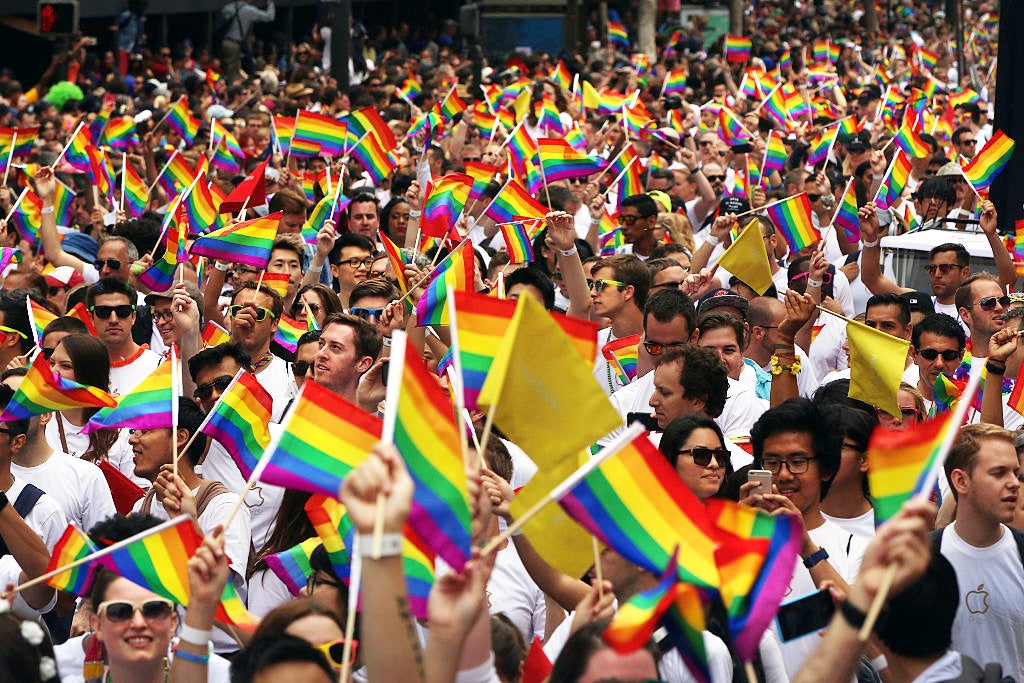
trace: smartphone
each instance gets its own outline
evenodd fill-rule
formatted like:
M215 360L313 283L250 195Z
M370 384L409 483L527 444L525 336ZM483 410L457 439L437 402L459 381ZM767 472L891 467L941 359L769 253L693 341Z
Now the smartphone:
M734 153L741 154L749 153L753 151L752 145L748 141L740 144L732 146L730 150Z
M750 491L750 495L757 494L770 494L772 491L772 473L767 470L762 470L752 469L748 471L747 483L755 482L759 485Z
M648 413L632 412L627 414L627 425L631 425L635 423L640 423L646 431L656 432L661 431L654 416Z
M778 611L776 619L780 636L783 642L787 642L820 630L826 627L830 621L835 611L835 604L829 592L824 589L781 605Z

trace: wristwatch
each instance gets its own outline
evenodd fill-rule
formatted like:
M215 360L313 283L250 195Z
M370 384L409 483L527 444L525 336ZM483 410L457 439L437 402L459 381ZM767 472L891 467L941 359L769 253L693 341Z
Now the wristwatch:
M827 552L823 547L818 547L820 548L802 561L806 569L810 569L817 565L820 561L827 559L829 556Z

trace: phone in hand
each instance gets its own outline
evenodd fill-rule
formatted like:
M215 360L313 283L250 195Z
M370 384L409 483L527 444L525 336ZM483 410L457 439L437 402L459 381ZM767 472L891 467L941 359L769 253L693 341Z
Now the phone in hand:
M755 482L759 485L750 491L750 495L757 494L770 494L772 491L772 473L767 470L762 470L752 469L748 471L747 483Z
M828 590L822 590L791 601L780 606L776 619L781 640L787 642L820 630L827 626L835 611L835 604Z

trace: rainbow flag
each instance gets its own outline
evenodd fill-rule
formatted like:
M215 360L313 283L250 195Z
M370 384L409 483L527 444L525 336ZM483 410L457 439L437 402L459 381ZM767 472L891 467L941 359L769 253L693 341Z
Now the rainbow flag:
M537 164L538 149L536 143L524 126L520 125L514 129L508 142L509 156L517 176L524 179L530 175L530 164Z
M29 297L26 299L28 316L32 327L33 338L37 346L43 337L45 328L58 317L53 313Z
M277 343L292 353L296 353L299 338L308 331L308 325L292 318L286 315L282 315L273 339Z
M887 173L877 191L875 199L878 208L882 210L888 209L894 205L900 197L912 171L910 159L902 149L898 149Z
M787 157L787 153L781 135L772 130L769 134L766 144L766 148L761 177L766 183L768 177L774 172L780 172L784 169Z
M616 91L606 89L600 92L598 102L598 110L601 115L619 113L622 109L632 99L632 93L620 93ZM586 92L586 85L583 90Z
M349 130L349 138L353 142L364 136L368 131L372 131L387 151L393 150L397 146L397 142L390 128L373 106L367 106L353 112L346 117Z
M303 294L301 298L304 311L306 318L307 330L311 332L320 330L320 327L313 313L305 294Z
M9 265L22 263L23 255L20 249L8 247L2 247L0 250L0 272L5 271Z
M336 226L339 224L339 217L352 201L341 192L342 184L338 183L335 187L335 194L325 196L317 203L303 227L301 233L306 244L315 244L317 234L327 220L333 220Z
M1014 410L1019 414L1024 415L1024 380L1016 380L1014 386L1008 397L1007 402L1008 406Z
M192 145L200 127L200 120L193 115L189 109L187 100L183 95L174 105L165 117L165 121L170 127L178 132L185 141L187 147Z
M188 255L186 251L186 240L188 235L189 221L185 217L183 208L179 206L175 218L174 225L168 224L165 231L164 253L146 270L138 276L139 281L152 292L163 292L171 289L174 283L174 278L178 265L188 260Z
M762 636L773 620L783 597L788 591L803 537L803 524L796 516L771 516L752 508L723 500L709 499L706 505L708 515L717 531L716 538L719 544L715 556L722 580L720 590L728 614L730 634L742 661L752 661Z
M612 548L626 559L652 572L660 572L668 562L675 547L679 547L678 575L680 580L705 588L717 588L719 584L718 572L713 559L714 531L702 506L661 453L641 434L585 475L580 481L563 493L560 489L555 493L566 512L603 543Z
M104 133L104 140L111 148L123 150L139 143L135 128L134 121L131 117L119 117L108 122Z
M638 334L623 337L609 342L602 347L602 355L616 370L623 385L630 383L637 375L638 352L641 337Z
M25 240L33 244L39 244L38 233L41 226L41 218L42 200L31 190L27 188L24 191L24 197L11 215L10 221Z
M263 280L262 284L268 287L277 293L282 297L286 296L287 291L291 278L289 273L269 272L263 273Z
M701 589L681 582L677 587L676 599L665 613L662 622L689 672L700 683L710 683L711 679L707 655L703 638L705 627L705 608Z
M99 388L83 385L58 375L51 370L48 359L44 359L42 354L38 354L1 415L0 422L27 419L33 416L56 411L87 407L112 407L117 405L117 400L105 391Z
M13 148L13 157L27 156L31 154L40 126L32 126L34 127L16 128L8 128L0 127L0 156L8 157L12 156L12 146Z
M860 232L858 210L854 183L852 177L848 183L838 208L833 217L833 225L837 228L843 230L847 240L851 243L857 243L860 238Z
M633 138L643 138L648 136L652 130L657 128L657 124L652 118L643 103L639 101L635 106L623 105L621 111L622 125Z
M616 651L623 654L631 653L645 646L653 634L664 614L676 598L678 582L677 574L678 560L678 548L676 548L655 586L635 594L620 606L615 616L603 633L604 640Z
M484 193L490 183L494 181L499 171L498 167L478 162L469 161L464 164L465 174L471 177L473 181L469 196L470 200L480 200L484 198Z
M285 431L269 445L257 469L259 481L335 497L344 478L361 463L380 439L382 421L313 381L304 383L282 423Z
M350 578L351 564L351 557L348 550L355 538L355 530L347 514L345 506L333 498L320 494L312 494L304 507L306 514L317 533L318 540L323 544L336 574L344 580Z
M582 155L586 155L586 152L589 146L584 135L577 124L574 124L566 134L564 140L577 152Z
M94 553L97 549L87 535L77 527L75 523L71 522L53 548L45 573L51 572L61 567L69 565ZM80 596L88 593L92 579L92 566L87 563L74 568L67 570L46 580L47 584L54 588Z
M493 138L495 127L498 122L498 117L490 112L485 104L481 103L477 103L473 108L474 120L474 126L481 136L489 140Z
M905 152L911 157L920 159L930 155L930 146L925 141L921 139L917 131L916 118L909 110L905 114L899 129L894 138L895 143Z
M558 83L560 87L567 91L571 89L573 80L573 76L565 64L563 60L560 59L556 67L552 69L549 77Z
M158 177L157 181L165 190L169 196L175 196L190 185L195 176L196 172L176 149L170 157Z
M995 178L1004 169L1013 153L1015 142L1001 130L997 130L989 140L968 164L963 167L963 173L976 190L981 191L989 188Z
M202 543L202 537L190 516L182 515L167 521L132 538L129 543L95 560L96 564L106 568L140 586L184 606L188 605L190 593L187 564ZM255 630L256 622L246 610L235 590L233 583L228 580L215 614L215 620L222 623L234 625L247 630Z
M230 335L228 331L213 321L207 321L201 335L206 348L217 346L230 341Z
M763 101L761 106L782 128L787 128L791 119L785 94L781 85L775 87Z
M567 140L558 138L539 138L537 142L539 156L544 175L544 179L549 183L564 179L585 177L601 170L604 165L601 161L577 152Z
M392 441L400 453L415 484L412 505L408 523L428 547L456 571L461 571L470 556L471 544L469 497L460 438L451 403L423 362L419 350L412 344L408 344L405 335L396 333L387 391L387 406L384 441Z
M836 139L839 129L837 125L830 125L821 132L812 142L808 151L807 166L813 166L828 160L828 156Z
M620 247L625 245L624 233L620 227L615 227L614 229L600 236L599 241L600 251L599 255L603 257L608 256L615 255Z
M935 382L933 389L933 410L935 414L939 414L950 411L957 403L966 384L966 380L956 380L942 373L940 373Z
M926 479L934 468L940 466L941 444L948 429L957 429L958 425L952 424L950 420L952 412L946 412L934 418L911 426L905 430L889 430L879 427L873 432L868 445L869 468L868 481L875 510L876 525L880 525L898 512L906 500L921 492Z
M450 314L447 299L447 287L451 287L456 291L470 291L473 285L475 272L475 259L472 243L467 240L455 248L448 257L431 272L430 279L426 285L426 291L416 303L417 326L450 324Z
M829 41L826 39L815 39L812 44L812 58L813 62L823 62L828 61L829 55Z
M375 183L381 183L397 165L395 158L382 144L375 133L371 133L363 138L362 142L351 149L351 156L360 163Z
M627 30L623 24L619 22L610 20L606 23L608 27L609 41L612 44L627 48L631 46Z
M950 93L948 106L953 109L961 105L978 102L980 98L977 92L971 88L967 88L963 90L955 93Z
M278 115L274 115L271 122L272 132L275 142L274 146L286 155L291 148L291 141L295 124L295 117L289 117Z
M521 184L514 179L508 181L502 188L494 199L485 209L485 214L491 218L497 223L512 221L518 217L531 218L543 218L548 212L548 208L532 197Z
M209 186L205 171L200 171L197 179L192 186L192 190L187 194L182 202L187 213L190 235L201 235L222 228L224 222L218 210Z
M810 204L806 193L801 193L766 208L766 212L773 222L777 229L787 241L793 253L818 242L821 238L811 219L811 213Z
M534 112L538 120L538 129L544 131L549 134L553 133L560 135L564 134L564 129L560 118L558 109L553 99L545 93L541 101L535 104Z
M441 106L441 112L446 119L450 121L457 115L465 110L468 106L458 95L453 88L443 102Z
M148 186L130 162L122 170L124 177L123 181L124 193L124 209L129 217L139 217L144 213L148 200Z
M408 285L403 268L410 263L409 262L396 244L392 241L380 230L378 230L378 238L382 246L395 273L396 280L403 295L408 294Z
M663 82L663 93L668 94L684 92L687 86L688 73L685 69L669 70Z
M642 178L642 164L638 161L628 167L623 175L619 178L617 191L619 206L625 198L633 195L642 194L644 190Z
M90 161L90 179L97 187L101 196L110 196L111 191L114 186L113 178L104 151L95 147L88 146L86 150Z
M213 156L210 162L212 166L228 176L239 174L242 170L242 166L239 160L245 158L244 154L237 156L227 147L225 142L216 144Z
M89 334L93 336L98 336L97 331L92 321L92 317L85 306L84 302L80 302L66 312L66 317L79 319L85 324L89 330Z
M463 173L450 173L437 180L428 190L423 206L419 229L426 235L439 238L444 237L455 224L469 198L474 181L473 177Z
M334 119L328 116L304 110L300 110L295 117L294 128L291 135L290 154L297 157L340 156L345 148L348 137L348 123Z
M411 103L415 98L421 95L422 91L422 86L415 80L411 78L406 78L401 86L396 86L395 91L397 96Z
M225 149L226 152L236 159L241 158L246 158L244 152L234 135L215 119L212 121L212 128L211 132L213 136L214 146Z
M465 408L477 410L477 400L489 370L503 343L507 329L515 312L516 302L505 299L496 299L466 291L456 291L455 296L455 323L453 327L453 336L457 333Z
M188 253L226 261L242 263L261 269L265 268L269 260L273 243L276 238L279 221L283 215L280 211L269 215L228 226L200 236L193 244Z
M248 480L259 460L260 456L269 444L271 439L268 425L272 418L273 399L252 374L243 370L239 370L199 429L203 433L220 442L231 456L243 477Z
M726 58L729 63L744 63L750 60L752 49L752 42L750 37L744 36L735 36L730 34L726 34L725 39L725 54Z
M89 125L90 138L95 141L97 145L101 144L105 128L116 103L116 99L113 93L107 93L103 98L100 109L94 119Z
M69 142L67 150L64 158L72 167L81 172L87 172L90 168L88 155L86 149L91 143L92 139L88 127L83 126L78 129Z
M718 135L727 145L732 146L743 144L749 140L749 135L740 122L729 108L724 106L719 109L718 116Z
M511 263L530 263L533 259L533 249L529 233L524 222L517 221L499 226L506 245Z
M177 398L172 370L176 363L172 352L172 359L161 364L129 393L119 397L116 407L103 408L94 415L85 426L83 433L87 434L98 429L125 427L140 429L171 429L173 422L172 412Z
M309 577L312 573L310 558L314 550L321 545L320 537L312 537L299 544L280 552L264 556L263 559L267 566L282 582L294 597L301 597L307 585Z

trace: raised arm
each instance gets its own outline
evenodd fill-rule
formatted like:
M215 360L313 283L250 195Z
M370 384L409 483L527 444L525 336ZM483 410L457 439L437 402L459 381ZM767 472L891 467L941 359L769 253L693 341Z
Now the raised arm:
M1006 361L1017 349L1020 343L1019 331L1012 328L1003 328L990 337L986 367L989 376L996 378L992 381L986 382L983 392L981 415L981 421L1001 427L1003 427L1002 378L1006 370Z
M862 251L861 260L861 279L865 286L874 294L890 292L899 294L910 290L900 287L894 282L885 277L881 271L880 228L875 202L870 202L861 207L858 212L861 234Z
M555 211L547 214L546 218L547 226L546 244L556 252L558 268L562 275L570 301L567 314L575 318L589 319L592 303L584 269L575 243L576 233L573 216L563 211Z
M228 561L224 551L224 541L222 527L218 526L213 534L207 535L193 557L187 563L190 590L188 606L185 613L183 631L169 673L170 683L186 683L207 679L210 650L210 637L217 608L229 575Z
M987 199L982 202L981 208L980 225L989 243L997 269L1000 285L1004 290L1008 288L1012 290L1015 286L1017 278L1016 270L1009 252L999 236L997 225L997 214L994 204Z
M47 166L43 166L38 169L34 177L35 190L43 205L40 221L39 236L47 259L55 266L70 266L80 273L86 264L80 259L66 252L61 245L60 235L57 230L53 205L56 188L56 182L52 169Z
M770 403L773 407L799 395L796 373L793 364L797 362L794 344L795 334L814 317L816 310L813 298L807 294L800 294L793 290L787 290L785 299L786 315L778 328L778 338L773 356L777 361L781 371L776 375L773 369L770 398Z

